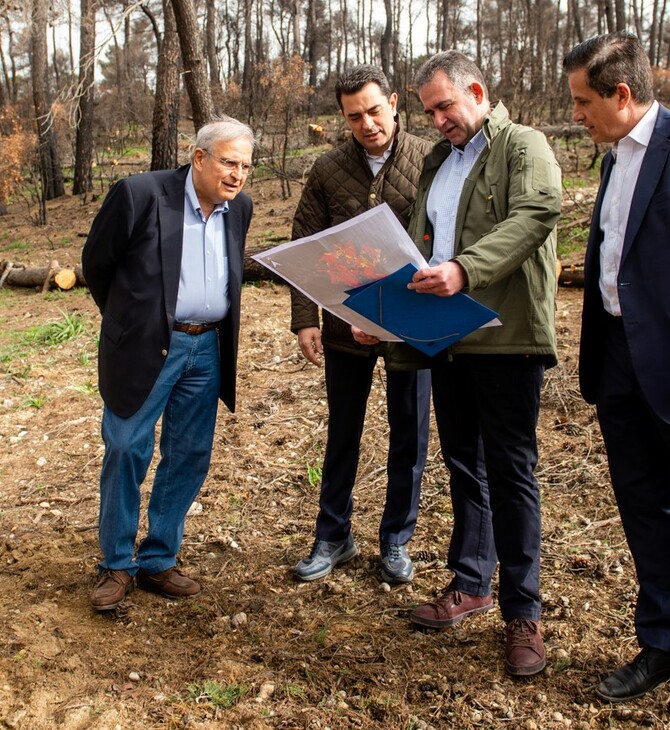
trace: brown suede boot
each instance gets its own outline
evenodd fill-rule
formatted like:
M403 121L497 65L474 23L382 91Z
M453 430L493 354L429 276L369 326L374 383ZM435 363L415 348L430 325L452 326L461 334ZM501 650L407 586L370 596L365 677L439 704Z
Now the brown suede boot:
M107 570L102 573L91 594L90 600L94 610L101 612L113 610L121 603L127 593L131 592L134 587L134 581L132 576L126 571L114 570Z

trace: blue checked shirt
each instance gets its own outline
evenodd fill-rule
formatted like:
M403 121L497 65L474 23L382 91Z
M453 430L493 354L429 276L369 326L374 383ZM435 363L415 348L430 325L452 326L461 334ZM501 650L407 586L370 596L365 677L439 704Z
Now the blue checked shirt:
M456 220L460 199L465 181L481 153L485 149L487 142L481 129L465 146L462 150L452 145L451 152L442 164L436 174L430 188L427 200L427 216L433 227L434 239L432 253L429 265L434 266L454 258Z

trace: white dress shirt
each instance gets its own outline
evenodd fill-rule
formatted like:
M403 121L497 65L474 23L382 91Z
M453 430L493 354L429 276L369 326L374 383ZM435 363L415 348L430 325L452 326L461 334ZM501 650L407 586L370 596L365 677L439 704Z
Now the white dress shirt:
M617 282L624 241L632 200L643 159L649 145L659 108L658 102L654 101L651 107L629 134L614 145L612 151L614 162L603 199L599 221L603 236L600 248L600 271L599 284L605 310L613 316L621 316L621 309L619 300Z

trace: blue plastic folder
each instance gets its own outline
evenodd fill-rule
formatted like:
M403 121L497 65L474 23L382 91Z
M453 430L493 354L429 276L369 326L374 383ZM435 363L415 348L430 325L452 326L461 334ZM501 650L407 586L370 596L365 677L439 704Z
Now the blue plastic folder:
M342 303L351 309L377 324L426 354L433 356L497 317L497 313L461 292L447 298L406 289L417 269L411 262L394 273L376 281L348 291L349 297Z

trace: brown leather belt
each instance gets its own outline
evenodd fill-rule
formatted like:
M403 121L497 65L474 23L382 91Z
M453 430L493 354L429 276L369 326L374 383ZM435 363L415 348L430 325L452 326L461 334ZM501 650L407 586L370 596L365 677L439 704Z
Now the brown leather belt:
M216 322L198 324L194 323L185 323L175 322L173 326L174 330L186 333L190 335L199 335L205 332L218 328L221 323L219 320Z

